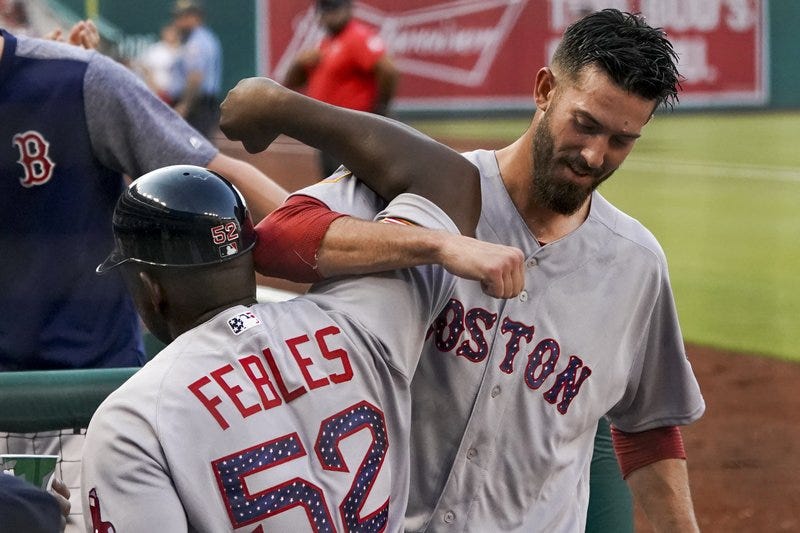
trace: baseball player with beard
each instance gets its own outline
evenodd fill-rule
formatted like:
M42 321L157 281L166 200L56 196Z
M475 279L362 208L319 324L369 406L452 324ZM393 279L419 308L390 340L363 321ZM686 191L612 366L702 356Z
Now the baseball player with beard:
M676 55L662 31L649 27L641 17L609 9L588 15L568 28L550 66L537 71L534 90L536 109L530 128L514 143L498 152L480 150L463 155L481 170L482 213L476 232L478 239L520 247L525 256L525 289L513 300L488 299L474 281L458 280L453 297L430 327L412 387L411 488L405 527L411 531L540 531L583 532L586 520L593 441L598 422L605 417L613 426L614 448L631 490L658 531L697 531L679 427L699 419L705 406L684 349L663 251L652 234L594 190L622 164L657 107L677 100ZM367 217L386 204L377 193L335 176L298 193L269 217L271 236L309 217L310 208L320 218L327 208ZM334 249L348 250L365 235L338 242L323 236L324 252L294 242L283 257L255 252L258 271L309 280L348 271L338 261ZM285 120L278 108L260 96L275 90L268 82L250 80L233 90L223 108L223 132L253 147L259 135L257 123ZM379 268L402 266L382 259L381 252L394 244L385 241L383 249L362 255L361 269L372 262ZM291 256L301 258L288 268L283 261Z
M415 256L417 267L362 278L346 277L316 285L309 294L283 303L256 304L252 251L257 237L241 196L229 182L204 168L189 166L165 167L138 178L122 195L114 211L115 251L97 268L100 274L119 267L147 327L169 345L102 404L91 421L84 446L82 487L87 531L401 531L409 485L410 383L429 324L450 300L455 273L479 280L493 296L510 297L522 290L521 251L457 235L473 231L480 209L478 171L457 153L387 119L340 109L304 97L299 101L272 101L298 126L265 134L270 140L283 131L338 155L383 195L396 197L376 218L393 225L327 215L327 237L362 232L389 241L404 241L395 252ZM261 253L268 253L269 234L259 235ZM361 246L376 247L375 241L364 240ZM404 153L417 154L411 163Z

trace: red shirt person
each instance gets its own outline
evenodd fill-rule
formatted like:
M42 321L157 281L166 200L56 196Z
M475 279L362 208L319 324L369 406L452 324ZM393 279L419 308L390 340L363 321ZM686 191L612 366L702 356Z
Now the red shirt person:
M352 18L352 0L316 0L316 7L320 22L327 34L318 48L301 52L294 60L288 71L283 84L287 87L296 90L306 87L307 95L323 102L342 107L385 115L394 92L399 74L387 54L386 45L374 29ZM332 174L339 165L338 161L322 153L320 159L324 177Z

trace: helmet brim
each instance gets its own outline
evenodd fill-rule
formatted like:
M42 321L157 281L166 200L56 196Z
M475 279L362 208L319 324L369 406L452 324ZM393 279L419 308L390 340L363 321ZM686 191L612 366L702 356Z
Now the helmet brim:
M106 273L129 261L131 259L125 257L120 251L115 249L103 262L96 267L96 273L101 275Z

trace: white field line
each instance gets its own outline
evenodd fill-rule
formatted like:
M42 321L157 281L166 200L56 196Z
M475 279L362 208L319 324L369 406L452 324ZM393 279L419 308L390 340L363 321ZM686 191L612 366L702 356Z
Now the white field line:
M764 181L772 181L790 183L800 183L800 167L760 165L716 163L697 161L683 161L654 158L631 157L623 164L622 169L638 172L669 173L684 175L699 175L717 178L735 178Z

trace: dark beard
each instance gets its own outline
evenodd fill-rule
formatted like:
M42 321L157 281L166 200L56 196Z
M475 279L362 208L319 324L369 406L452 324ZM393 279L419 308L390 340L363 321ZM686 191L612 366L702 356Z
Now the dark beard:
M545 114L535 130L532 145L534 169L531 190L533 196L537 203L556 213L563 215L570 215L576 212L583 204L587 198L610 174L603 176L602 171L590 170L580 156L572 160L559 160L554 157L554 140L549 127L549 115ZM591 173L595 179L588 188L572 181L559 179L555 174L556 166L560 163L567 163L578 171Z

